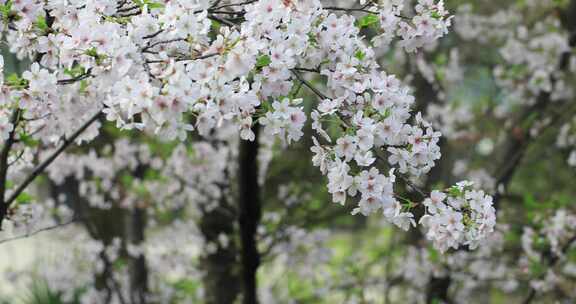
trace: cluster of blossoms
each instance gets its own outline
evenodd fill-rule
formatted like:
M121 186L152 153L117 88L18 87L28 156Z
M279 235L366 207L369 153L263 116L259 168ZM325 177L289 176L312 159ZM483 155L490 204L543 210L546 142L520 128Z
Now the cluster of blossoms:
M456 250L440 257L428 248L412 248L402 258L400 274L406 283L416 285L407 302L425 302L427 293L437 286L430 280L437 279L450 281L449 297L456 302L466 302L474 295L487 290L497 289L506 293L514 291L521 285L523 277L530 272L531 279L539 276L537 272L548 269L548 258L567 248L574 250L574 246L564 247L573 235L573 216L564 211L545 221L543 226L526 239L533 241L529 247L537 254L518 262L517 250L512 251L510 246L517 246L515 236L518 222L514 221L512 227L494 227L494 212L491 199L484 193L467 188L467 183L457 191L449 189L443 192L435 192L424 204L430 207L424 223L434 217L442 224L435 228L444 231L451 229L449 242L456 244L454 235L461 236L459 242L478 246L478 251ZM551 105L561 106L563 100L570 101L573 94L570 84L571 76L558 69L558 61L568 50L568 33L559 27L557 16L559 1L522 1L521 8L515 6L488 17L465 13L457 16L459 34L467 40L472 39L488 44L500 55L498 66L494 72L497 84L500 88L492 100L482 100L482 106L468 101L458 104L441 96L444 92L436 92L443 104L429 106L426 118L438 123L442 135L454 139L478 140L477 151L479 155L486 156L491 154L495 144L506 144L510 134L502 134L496 139L487 138L480 140L478 126L483 127L490 124L473 124L474 114L481 106L482 119L494 110L484 106L495 106L495 114L501 118L506 118L522 111L510 111L520 106L528 108L537 102L538 97L550 93ZM571 288L576 272L571 252L563 254L558 267L552 271L545 271L539 280L532 281L531 286L539 290L551 290L550 295L571 300L574 294ZM450 89L449 82L463 78L461 65L456 52L452 52L444 75L439 75L437 60L432 64L422 61L417 61L417 68L425 78L439 90ZM468 168L468 164L458 162L454 167L453 176L465 175L477 185L492 192L497 185L498 176L493 176L485 170ZM357 191L355 176L341 177L340 172L354 172L355 167L353 163L349 168L333 172L330 178L337 182L332 191L338 201L341 197L339 184L353 183L353 193ZM574 145L572 123L563 127L558 145L571 151ZM330 162L322 162L325 152L332 153L318 142L314 150L320 168L329 168ZM370 287L381 282L363 276L357 287L369 295ZM394 180L394 175L398 176L398 169L386 176L382 174L376 178L382 181ZM311 118L317 123L322 113L330 111L331 103L325 102L326 111L321 111ZM347 138L340 143L346 147L351 143L358 147L357 138ZM349 163L357 162L355 153L348 156ZM526 10L531 10L535 18L526 18ZM572 58L568 66L574 72L575 62ZM482 240L473 239L485 232L487 237ZM435 202L440 202L442 209L437 210ZM518 210L514 207L513 216L517 217ZM533 20L537 25L525 25ZM391 284L397 284L397 279L393 278ZM446 90L447 95L455 91ZM487 235L492 228L496 231ZM467 233L472 241L467 241ZM383 287L378 285L378 293ZM399 293L407 291L402 288Z
M400 46L404 48L407 52L413 52L422 47L432 44L439 38L448 33L448 29L451 25L452 17L444 7L443 1L425 0L419 0L414 9L416 14L411 18L403 18L402 13L405 8L405 0L392 0L378 6L379 10L378 20L382 32L373 38L373 42L379 46L385 46L389 45L396 35L401 37Z
M424 56L418 56L416 60L416 67L425 81L432 87L437 99L433 102L427 105L425 117L436 128L441 132L443 137L452 140L465 138L474 132L471 128L474 124L474 118L473 103L468 101L464 102L458 102L453 100L455 96L450 96L452 92L457 91L462 86L465 72L463 67L459 50L455 48L450 50L448 58L445 58L444 53L440 53L434 62L427 61Z
M4 59L0 54L0 137L2 140L6 140L9 134L13 129L13 125L11 122L10 112L3 106L6 102L6 98L3 91L4 83Z
M326 267L333 257L333 253L328 245L331 235L328 230L315 230L313 231L293 226L285 228L286 238L275 246L270 256L275 258L264 268L271 279L264 282L259 289L262 296L262 302L267 303L272 303L280 299L286 299L295 300L298 298L283 281L287 273L296 274L298 278L307 284L314 283L318 283L318 288L314 288L314 294L320 298L328 298L331 291L332 279L329 274L329 267Z
M146 242L133 242L128 236L130 231L117 231L123 239L116 238L109 244L99 239L90 239L82 234L64 237L84 246L74 249L81 252L83 259L79 261L76 256L70 258L66 274L60 274L49 267L39 274L51 282L50 288L62 292L64 299L74 296L74 288L81 284L89 286L82 296L83 303L107 302L108 291L97 287L89 273L111 273L110 284L117 280L123 287L120 295L114 294L110 303L120 302L120 297L129 298L130 272L128 268L110 270L108 262L136 259L142 255L146 257L146 264L151 273L148 299L164 303L181 297L181 291L173 284L187 280L201 280L203 273L198 264L204 255L210 255L220 248L226 248L230 242L225 235L219 235L214 241L202 233L198 223L177 218L168 223L156 221L162 215L174 213L191 218L200 218L207 212L221 206L222 197L229 194L222 190L227 182L228 167L235 164L227 159L234 152L231 148L237 141L234 128L223 126L207 141L197 141L188 147L181 143L162 153L153 154L151 146L158 150L158 143L134 143L124 138L120 138L110 145L99 147L86 154L65 153L49 168L48 175L57 186L67 187L67 194L58 195L53 202L70 215L71 209L96 208L113 216L119 209L129 213L139 209L147 214L147 227L142 227L146 232ZM86 256L96 261L91 272L85 269ZM14 225L21 224L12 218L7 223ZM51 226L45 222L32 227ZM44 218L50 217L44 212L38 216ZM44 206L38 203L23 206ZM201 297L201 289L195 296ZM199 298L190 298L191 303Z
M496 181L494 177L488 173L486 169L480 168L481 169L471 167L467 161L463 160L458 160L454 162L452 173L455 176L466 176L470 182L472 182L475 186L480 188L488 192L494 192L496 185Z
M278 186L277 196L277 200L285 206L280 212L266 212L263 216L263 220L258 230L260 237L260 243L270 257L274 258L273 266L277 266L282 273L288 269L297 271L302 278L313 277L318 273L309 265L322 265L328 263L333 255L332 250L325 244L330 240L331 234L329 230L325 229L318 229L310 231L298 225L300 223L290 223L289 214L300 208L305 207L305 202L312 200L308 192L301 193L293 184L286 184Z
M415 123L410 123L410 107L415 100L393 75L363 74L361 69L352 69L350 77L360 78L367 77L362 81L371 84L367 89L374 93L370 94L361 89L357 92L366 94L346 97L341 101L326 99L321 102L317 111L312 111L313 128L328 143L334 142L323 128L323 121L334 120L347 131L337 139L335 145L321 143L314 137L313 162L329 178L328 190L333 196L333 201L343 204L348 196L354 197L360 194L359 207L352 212L367 215L380 210L393 222L403 227L412 218L412 214L400 212L401 206L394 196L393 186L396 180L395 171L417 177L428 172L434 165L434 161L440 158L440 151L438 144L440 133L433 130L430 125L417 114L414 119ZM374 165L377 158L382 159L384 152L388 152L387 162L393 169L389 170L388 176L384 176Z
M458 288L451 289L450 298L457 302L464 302L479 291L487 287L494 287L505 293L511 293L519 288L518 271L514 260L503 254L505 247L505 233L509 232L509 227L499 226L490 236L483 240L478 250L472 251L461 250L440 256L428 247L408 247L403 261L393 273L402 279L402 290L407 301L412 302L422 302L426 300L426 291L431 278L438 280L450 278L452 285Z
M558 209L553 215L547 218L536 219L534 227L525 227L522 236L522 247L525 255L520 259L519 264L524 273L531 275L530 285L533 289L543 292L550 291L557 286L562 285L564 275L569 280L576 275L576 265L567 254L576 245L576 216L572 211L565 209Z
M430 198L424 200L423 204L426 208L426 214L419 220L427 230L426 235L428 239L433 241L435 248L442 252L450 248L458 248L460 244L468 245L472 248L476 248L477 244L494 230L496 216L491 197L480 190L473 190L471 182L461 182L452 187L446 192L441 192L436 190L432 191Z
M477 39L481 42L499 45L498 52L502 59L502 63L497 65L493 70L494 76L498 86L506 90L503 102L495 109L496 115L505 116L518 105L534 105L543 94L549 94L552 101L570 100L574 95L573 88L568 84L570 80L565 72L574 72L576 68L576 62L572 55L568 63L561 63L565 54L570 53L569 39L570 35L562 26L556 16L549 15L533 24L527 24L515 6L491 16L474 15L470 5L461 6L458 16L456 28L461 37L467 40ZM535 12L540 12L538 7L539 3L532 3L530 8Z
M234 164L228 160L235 152L225 140L230 139L231 128L223 127L208 141L198 141L187 147L183 143L173 147L165 159L160 155L151 151L149 143L134 143L125 138L118 139L113 144L94 149L85 154L69 153L62 154L48 169L48 177L57 186L61 186L71 179L78 182L78 193L91 208L108 209L115 207L128 209L149 207L142 202L150 200L155 202L153 210L161 212L185 207L210 210L217 207L219 199L225 195L220 187L227 182L228 168ZM68 198L61 194L57 199L62 203Z
M556 144L559 148L564 149L569 151L567 162L570 166L576 167L576 119L573 118L572 121L567 123L562 126L558 135L557 138Z
M137 173L145 168L158 169L163 165L160 158L152 155L147 145L143 144L139 145L131 143L126 139L120 139L112 145L107 145L99 151L92 150L85 154L74 154L70 153L61 155L48 170L48 175L51 181L57 186L63 186L71 178L79 183L78 188L78 193L92 208L109 209L115 206L122 208L144 207L138 205L140 200L136 192L127 192L122 187L144 187L139 185L144 177L142 173ZM62 203L69 199L62 193L57 199Z
M259 122L265 126L264 130L264 134L270 137L278 136L289 144L293 141L298 141L303 135L302 129L306 120L306 116L302 108L296 106L302 103L302 99L298 99L290 100L286 98L281 101L276 101L272 103L273 111L267 112L265 117L260 118ZM249 128L251 119L248 117L248 123L245 128L242 129L241 134L242 137L249 140L254 140L254 133ZM244 136L244 132L248 132L250 133Z
M321 144L315 139L313 161L328 178L328 188L335 202L344 203L349 196L360 201L354 212L366 215L381 210L389 221L407 229L414 221L411 212L404 212L393 190L399 173L403 178L417 178L428 172L440 157L439 134L417 113L412 113L414 98L398 78L383 71L377 60L374 49L366 44L360 30L371 18L358 19L352 15L335 13L317 0L264 0L246 3L237 11L235 6L204 1L170 1L147 6L108 0L40 1L10 1L3 9L10 11L6 38L13 53L36 61L17 83L2 88L7 90L4 108L22 110L24 119L17 128L48 144L56 144L100 111L119 128L144 130L166 139L185 139L189 131L196 130L201 136L207 136L225 125L233 125L244 140L253 140L255 123L263 124L266 137L277 137L287 144L299 140L307 117L300 98L303 85L308 88L321 100L311 111L312 127L325 143ZM413 11L404 8L404 1L395 1L385 4L369 3L369 9L378 11L382 34L389 43L395 36L407 51L431 45L446 33L451 21L442 1L420 0ZM78 138L77 142L94 139L98 134L100 125L95 123ZM383 175L377 167L377 158L388 165L388 175ZM232 22L227 19L230 14L243 15L243 22ZM324 128L328 123L340 131L330 135ZM314 87L317 78L327 80ZM4 123L4 130L17 127Z

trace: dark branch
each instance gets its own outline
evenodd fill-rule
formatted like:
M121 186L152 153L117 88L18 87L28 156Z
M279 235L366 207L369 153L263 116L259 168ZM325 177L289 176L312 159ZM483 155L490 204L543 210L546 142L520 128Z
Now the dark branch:
M7 211L10 206L16 199L34 180L37 177L61 154L93 123L98 120L102 113L103 112L99 111L78 129L68 138L64 139L60 147L55 151L46 159L32 171L20 185L19 185L5 202L3 205L2 212L0 215L0 228L1 226L1 222L6 216Z
M44 227L34 231L21 235L1 240L0 239L0 244L5 243L16 240L27 238L33 236L42 232L54 230L62 227L67 226L77 221L77 219L73 219L71 220L66 222L60 223L50 226Z
M13 126L12 132L9 132L8 136L0 153L0 231L2 227L1 224L2 220L6 215L8 210L9 204L5 199L6 191L7 180L8 170L8 160L12 147L15 142L15 136L18 122L20 118L20 109L16 108L12 114L11 122Z

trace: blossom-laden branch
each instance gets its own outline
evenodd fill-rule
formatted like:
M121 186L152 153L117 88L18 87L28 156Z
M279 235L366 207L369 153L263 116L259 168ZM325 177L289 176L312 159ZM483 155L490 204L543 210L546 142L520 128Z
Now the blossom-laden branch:
M189 131L195 130L203 137L226 124L233 124L243 140L255 140L254 128L260 125L263 138L277 138L287 145L300 140L304 134L303 127L310 116L314 133L313 162L328 179L328 190L335 202L343 204L350 198L357 204L353 214L369 215L381 211L387 220L405 229L415 224L410 206L400 202L394 188L398 175L412 181L427 174L441 155L438 143L440 135L419 113L413 113L415 99L398 78L383 71L375 56L377 48L392 46L393 40L408 53L432 44L447 33L452 18L441 1L420 0L410 17L399 17L405 5L397 1L385 5L370 1L362 4L361 10L378 10L378 23L372 17L357 22L352 11L323 6L320 1L263 0L224 4L218 1L189 4L177 1L155 5L134 5L128 2L105 1L74 8L58 3L45 4L26 1L15 3L10 9L17 17L8 39L29 39L33 46L12 48L20 57L44 54L11 88L12 103L18 94L20 108L31 120L42 116L45 127L35 138L47 140L60 137L72 113L96 112L103 103L106 119L121 129L148 130L168 139L185 139ZM58 150L32 172L8 199L8 206L79 134L75 133L63 141ZM320 75L325 93L319 91L298 73L315 62ZM309 117L305 112L300 92L300 85L308 86L319 98ZM378 33L369 45L360 29L371 26ZM388 172L383 174L376 166L376 156L382 153ZM331 136L324 128L326 123L336 123L341 131ZM43 25L42 18L50 18L53 24L48 31ZM473 222L461 222L468 230ZM82 15L82 22L70 17ZM316 137L321 137L326 144L320 144ZM73 123L80 125L76 116ZM97 115L88 122L97 121Z

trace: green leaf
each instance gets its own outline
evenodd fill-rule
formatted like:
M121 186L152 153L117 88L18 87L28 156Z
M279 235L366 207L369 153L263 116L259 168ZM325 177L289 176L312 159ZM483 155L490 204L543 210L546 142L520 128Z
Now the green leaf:
M124 186L129 188L132 184L134 179L132 175L128 174L123 174L120 178L121 183L124 185Z
M540 262L536 261L531 261L529 268L530 272L531 273L533 277L537 277L541 276L546 273L547 267L541 264Z
M148 8L148 9L152 10L150 9L160 9L164 8L164 5L162 3L158 3L154 2L153 3L149 3L147 4Z
M154 2L149 0L134 0L133 2L139 6L140 8L144 8L142 7L147 6L149 10L154 9L159 9L164 8L164 4L158 2Z
M257 60L256 65L259 69L260 68L267 66L271 63L271 60L269 56L267 55L261 55Z
M211 26L213 30L213 31L217 33L221 27L221 23L215 20L211 20Z
M358 20L357 19L356 25L361 28L363 28L377 25L379 23L379 19L377 15L373 14L368 14Z
M17 87L25 87L28 85L28 81L22 78L21 78L16 74L10 74L7 78L6 76L5 82L8 86Z
M103 60L107 58L108 57L104 54L99 54L96 48L95 47L91 47L93 48L88 49L83 53L86 55L95 58L96 64L99 65L101 64Z
M64 74L65 74L73 78L81 75L86 73L86 69L82 66L80 65L76 65L71 68L68 68L64 70Z
M80 83L80 89L79 87L80 92L86 92L87 86L88 88L89 82L86 80L81 80Z
M448 191L449 195L453 197L459 197L463 194L461 190L456 186L452 186Z
M354 56L361 61L365 58L365 54L362 50L358 50L358 52L357 50Z
M45 16L41 15L39 15L35 23L36 27L43 32L46 32L49 28L46 22Z
M309 32L311 33L308 33L308 41L312 46L316 47L318 46L318 42L316 37L313 33Z
M96 57L98 56L97 49L94 47L91 48L86 50L85 53L87 55L92 57Z
M16 203L20 205L21 204L27 204L32 202L33 198L31 195L25 192L20 193L16 199Z
M194 294L199 287L199 282L191 280L192 279L182 279L174 283L174 288L186 294Z
M438 263L440 260L440 254L437 250L432 247L428 247L428 251L430 260L431 261L434 263Z
M9 0L5 2L7 3L1 4L0 5L0 14L2 14L2 17L7 18L10 14L12 6L12 2L13 1Z
M37 147L39 144L39 140L34 139L28 134L24 133L20 133L19 136L19 141L25 144L26 146L31 147Z
M446 65L448 61L448 57L443 53L442 53L435 57L434 61L436 65L441 66L442 66Z
M150 169L149 169L147 170L146 171L144 177L147 180L162 180L162 178L165 177L156 170Z

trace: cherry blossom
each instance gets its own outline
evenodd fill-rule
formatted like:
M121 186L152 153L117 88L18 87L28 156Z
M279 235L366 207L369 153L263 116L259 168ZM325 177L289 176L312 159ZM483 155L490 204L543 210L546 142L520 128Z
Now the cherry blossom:
M242 140L256 140L255 128L261 127L270 148L277 137L284 146L300 141L307 123L311 122L314 131L313 162L327 178L327 188L335 203L354 203L353 214L369 215L381 211L386 220L406 230L418 221L404 200L398 200L395 188L402 183L424 177L441 157L439 142L441 135L415 108L416 101L409 86L381 66L375 55L394 41L408 53L433 45L448 32L453 20L441 1L419 0L414 7L400 0L369 4L364 17L325 7L319 0L303 1L260 0L242 3L241 10L232 12L243 16L237 23L222 17L211 1L170 1L139 6L115 1L28 1L11 2L10 13L18 17L7 21L6 38L12 54L32 60L32 65L14 83L2 84L0 127L2 138L7 140L11 133L25 134L52 147L90 141L98 138L105 123L98 120L100 114L120 130L132 130L154 135L164 140L185 140L192 133L208 138L223 128L234 128ZM91 206L109 209L111 200L98 191L108 189L113 199L120 196L113 191L114 170L133 170L130 164L103 169L98 165L102 160L93 152L83 157L71 155L56 160L57 170L48 170L52 180L60 183L68 176L85 177L90 171L102 180L82 184L81 194L92 197ZM456 206L457 199L449 197L448 209L436 208L431 220L420 220L461 234L454 239L471 244L488 234L494 219L488 210L477 210L476 205ZM475 215L486 213L483 226L458 225L463 208ZM374 44L368 43L360 29L379 23ZM144 163L157 166L158 161L144 148L137 148ZM9 171L9 179L31 183L18 174L16 166ZM544 70L532 81L542 86L540 79L549 74ZM121 205L134 206L135 199L128 196ZM21 114L12 122L12 112ZM43 160L53 162L55 158L47 156ZM534 41L534 49L544 42ZM63 153L55 147L52 153Z
M472 248L476 247L480 241L493 232L495 224L496 216L491 197L487 195L481 190L473 190L471 182L461 182L452 187L445 193L438 191L433 191L430 198L427 198L423 203L427 210L427 214L422 217L420 221L427 230L426 234L427 238L433 241L435 248L443 252L450 248L456 249L461 245L468 245Z

